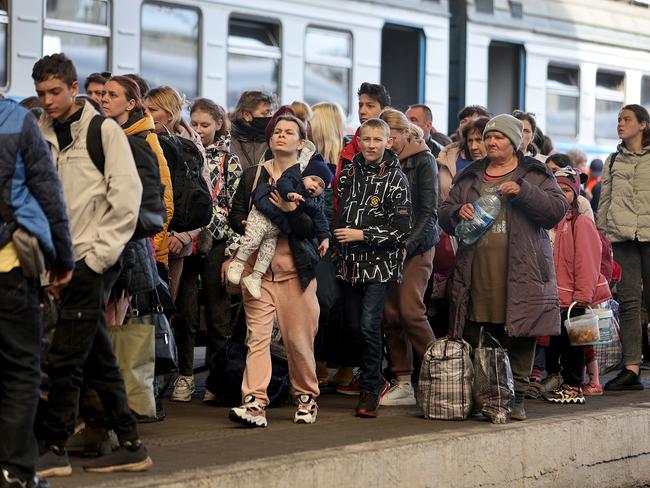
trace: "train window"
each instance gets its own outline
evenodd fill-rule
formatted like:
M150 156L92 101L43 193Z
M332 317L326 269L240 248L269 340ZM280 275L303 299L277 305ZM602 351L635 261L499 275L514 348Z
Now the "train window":
M279 24L268 22L263 22L240 18L231 18L229 22L228 43L227 88L227 104L229 109L234 109L241 93L246 90L263 90L279 96L279 81L281 54L280 43L280 28Z
M625 89L625 77L623 73L618 73L598 70L596 78L596 96L595 119L595 139L616 139L617 129L617 116L624 103Z
M577 136L578 130L579 98L579 72L577 68L548 65L547 78L546 130L549 135L561 138L573 138Z
M0 0L0 86L7 86L7 51L8 29L8 0Z
M47 1L46 17L50 19L57 19L59 20L91 24L108 25L108 0L67 0L63 1L51 0Z
M199 59L199 39L200 25L199 10L192 8L146 2L142 5L141 24L141 75L150 82L152 86L170 85L189 98L193 98L198 95Z
M81 86L87 76L92 73L106 71L109 63L109 43L110 39L109 12L110 5L108 0L46 0L46 17L44 21L43 44L43 54L46 55L63 52L74 62Z
M650 76L642 76L641 97L641 103L646 109L650 110Z
M305 42L304 100L309 104L325 101L338 102L346 114L349 110L349 106L352 60L352 33L318 28L307 28Z

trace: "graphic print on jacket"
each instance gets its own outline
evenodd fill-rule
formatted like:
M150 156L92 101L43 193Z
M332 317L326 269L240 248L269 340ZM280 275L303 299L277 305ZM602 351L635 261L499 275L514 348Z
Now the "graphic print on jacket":
M411 205L407 178L401 170L397 156L393 151L386 150L381 164L367 165L361 153L357 154L350 165L342 171L337 189L339 200L335 221L335 228L349 227L364 230L364 241L341 245L341 257L339 267L339 276L348 282L355 283L401 282L403 265L403 247L412 226Z

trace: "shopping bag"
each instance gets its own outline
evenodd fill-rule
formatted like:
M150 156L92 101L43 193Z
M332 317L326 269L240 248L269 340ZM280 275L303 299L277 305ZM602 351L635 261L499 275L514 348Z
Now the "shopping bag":
M608 306L612 311L613 316L610 321L610 329L609 334L611 338L610 342L593 345L599 369L599 374L603 375L614 370L620 369L622 365L622 345L620 339L618 318L619 316L618 309L619 305L615 300L609 300Z
M426 419L457 420L464 420L470 415L472 403L472 385L474 373L473 366L470 358L471 346L462 339L442 338L431 343L424 355L420 372L417 393L417 401Z
M478 346L474 351L474 379L473 398L476 408L493 423L506 423L511 412L514 399L514 383L509 358L506 351L495 338L481 327ZM489 347L484 344L487 337L495 346Z
M149 316L138 316L132 312L124 325L117 325L108 327L108 331L112 341L115 355L123 376L130 409L140 416L145 417L155 417L156 413L153 386L155 358L154 333L154 326Z

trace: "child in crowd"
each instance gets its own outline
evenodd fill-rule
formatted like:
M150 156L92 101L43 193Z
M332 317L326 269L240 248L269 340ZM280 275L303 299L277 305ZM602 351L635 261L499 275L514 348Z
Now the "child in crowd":
M239 248L228 268L227 279L234 284L239 284L240 280L254 298L259 299L261 295L261 279L269 267L274 254L278 236L280 232L287 234L291 232L287 216L271 202L269 197L276 189L268 183L260 183L253 190L252 198L254 205L250 212L244 234ZM329 224L324 214L323 191L331 182L333 175L322 158L314 157L310 159L311 154L301 154L299 161L284 172L277 182L277 189L285 200L299 203L302 210L310 216L316 225L320 256L324 255L329 246ZM242 278L245 263L255 251L259 251L251 274Z
M361 125L358 133L361 151L340 175L337 191L339 204L335 216L334 236L340 245L341 256L338 274L345 282L345 315L350 324L358 330L362 339L361 362L360 399L356 408L356 415L360 417L377 417L381 396L388 391L389 385L382 375L382 338L381 319L389 285L393 282L401 282L404 257L404 245L411 228L411 205L408 180L401 170L398 157L390 148L390 127L381 119L369 119Z
M562 313L562 324L566 320L569 306L576 301L571 317L584 314L585 308L608 300L611 296L607 281L600 270L602 252L600 240L594 223L590 218L579 212L577 201L580 189L579 174L571 167L557 169L555 175L558 183L569 203L570 207L564 219L555 226L554 259L557 278L558 296ZM560 336L552 336L547 353L547 369L549 376L561 374L563 381L558 388L544 394L544 398L554 403L581 404L585 402L582 386L586 361L584 346L571 346L564 324Z

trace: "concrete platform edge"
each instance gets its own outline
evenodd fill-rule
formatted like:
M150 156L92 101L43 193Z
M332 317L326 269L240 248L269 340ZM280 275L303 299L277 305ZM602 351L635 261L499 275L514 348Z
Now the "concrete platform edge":
M470 433L455 431L452 424L442 433L417 435L255 460L227 466L218 466L179 472L173 476L150 475L140 480L129 479L129 488L154 486L172 488L188 487L277 488L290 486L331 487L339 488L364 486L387 487L502 487L636 487L650 484L650 403L626 406L590 413L569 413L576 408L568 405L566 415L505 425L476 424L481 427Z

